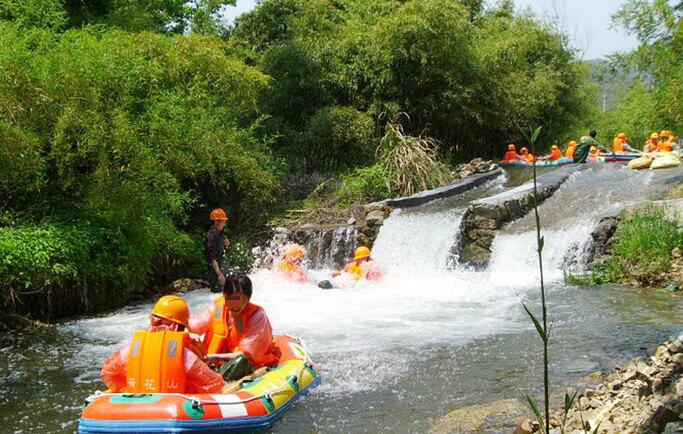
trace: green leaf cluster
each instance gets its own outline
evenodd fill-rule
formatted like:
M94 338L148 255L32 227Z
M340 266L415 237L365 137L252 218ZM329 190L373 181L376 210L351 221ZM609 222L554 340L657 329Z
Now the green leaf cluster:
M297 131L308 127L310 119L327 107L352 107L376 120L382 112L407 112L412 121L405 125L406 133L416 136L427 126L430 135L442 142L447 153L457 159L498 155L505 142L521 142L524 138L519 132L542 123L547 126L541 140L561 136L590 108L593 101L587 81L587 69L577 61L564 36L557 34L531 16L514 14L507 7L483 9L481 2L441 0L402 1L384 0L369 2L357 0L264 0L252 11L238 18L229 40L274 80L273 91L264 105L273 118L268 131L278 133L277 149L287 158L296 158L315 162L322 147L350 150L343 142L330 143L327 137L308 137L306 146L298 146ZM333 158L335 164L340 161L351 167L359 164L348 151Z

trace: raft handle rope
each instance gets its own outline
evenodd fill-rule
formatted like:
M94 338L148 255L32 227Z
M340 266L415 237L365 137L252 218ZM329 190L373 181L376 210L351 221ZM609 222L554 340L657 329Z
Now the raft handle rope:
M265 398L273 401L273 395L285 392L289 388L291 388L288 380L283 385L278 388L272 390L257 396L235 401L224 402L220 401L211 401L200 399L196 397L178 393L163 393L164 396L177 396L185 399L191 401L193 406L198 405L219 405L242 404ZM150 394L114 393L97 391L85 399L86 403L88 404L99 398L111 396L123 396L146 395L153 395ZM296 378L300 378L300 376L306 367L305 363L296 373Z

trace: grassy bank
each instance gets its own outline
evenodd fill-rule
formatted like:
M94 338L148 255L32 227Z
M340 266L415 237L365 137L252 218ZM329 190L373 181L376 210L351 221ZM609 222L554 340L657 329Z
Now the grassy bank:
M682 269L683 229L679 220L660 207L651 206L637 211L621 220L615 234L616 238L607 259L602 262L596 263L588 274L580 276L568 275L566 279L568 284L579 285L595 285L613 283L647 287L664 287L671 284L683 289Z

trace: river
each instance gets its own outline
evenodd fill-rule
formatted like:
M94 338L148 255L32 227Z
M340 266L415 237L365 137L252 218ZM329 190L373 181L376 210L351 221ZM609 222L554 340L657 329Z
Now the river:
M297 285L283 281L264 270L256 271L254 301L267 309L275 331L303 337L321 370L324 382L288 411L270 430L279 433L425 432L439 418L455 408L507 398L520 398L524 392L538 393L542 384L540 342L522 308L522 302L539 311L538 276L532 225L527 218L506 226L495 240L490 268L479 272L463 266L448 268L448 260L466 200L462 198L394 212L381 229L374 251L375 258L384 265L387 275L383 282L324 292L313 285ZM601 216L632 201L633 188L649 189L650 173L633 174L612 166L592 169L574 175L541 208L541 216L547 228L545 249L549 310L552 323L551 354L553 386L556 392L595 370L606 370L681 332L683 303L677 294L612 287L584 288L564 285L562 266L573 246L588 239L592 225ZM151 304L141 304L99 316L68 321L43 329L17 330L0 337L0 410L3 432L26 433L75 432L84 397L101 386L98 372L104 359L131 338L134 329L145 326ZM212 302L213 295L202 289L186 295L194 311ZM489 185L487 194L500 190L503 185ZM313 273L322 278L327 272L319 269Z

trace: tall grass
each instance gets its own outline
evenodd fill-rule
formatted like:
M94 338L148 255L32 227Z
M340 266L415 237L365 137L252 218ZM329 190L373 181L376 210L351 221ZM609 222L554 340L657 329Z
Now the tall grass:
M612 250L609 259L595 267L592 272L584 276L567 275L565 279L568 284L577 285L596 285L608 283L629 283L635 278L641 284L648 286L656 286L667 281L663 278L674 260L673 253L675 248L683 249L683 232L680 221L673 216L668 216L663 208L652 205L635 212L620 223L616 233L617 241Z
M389 122L386 126L386 130L377 150L378 158L388 175L388 184L392 193L402 196L409 196L421 191L441 186L454 178L450 168L438 159L439 142L431 138L425 137L415 137L404 134L402 126L396 122Z

